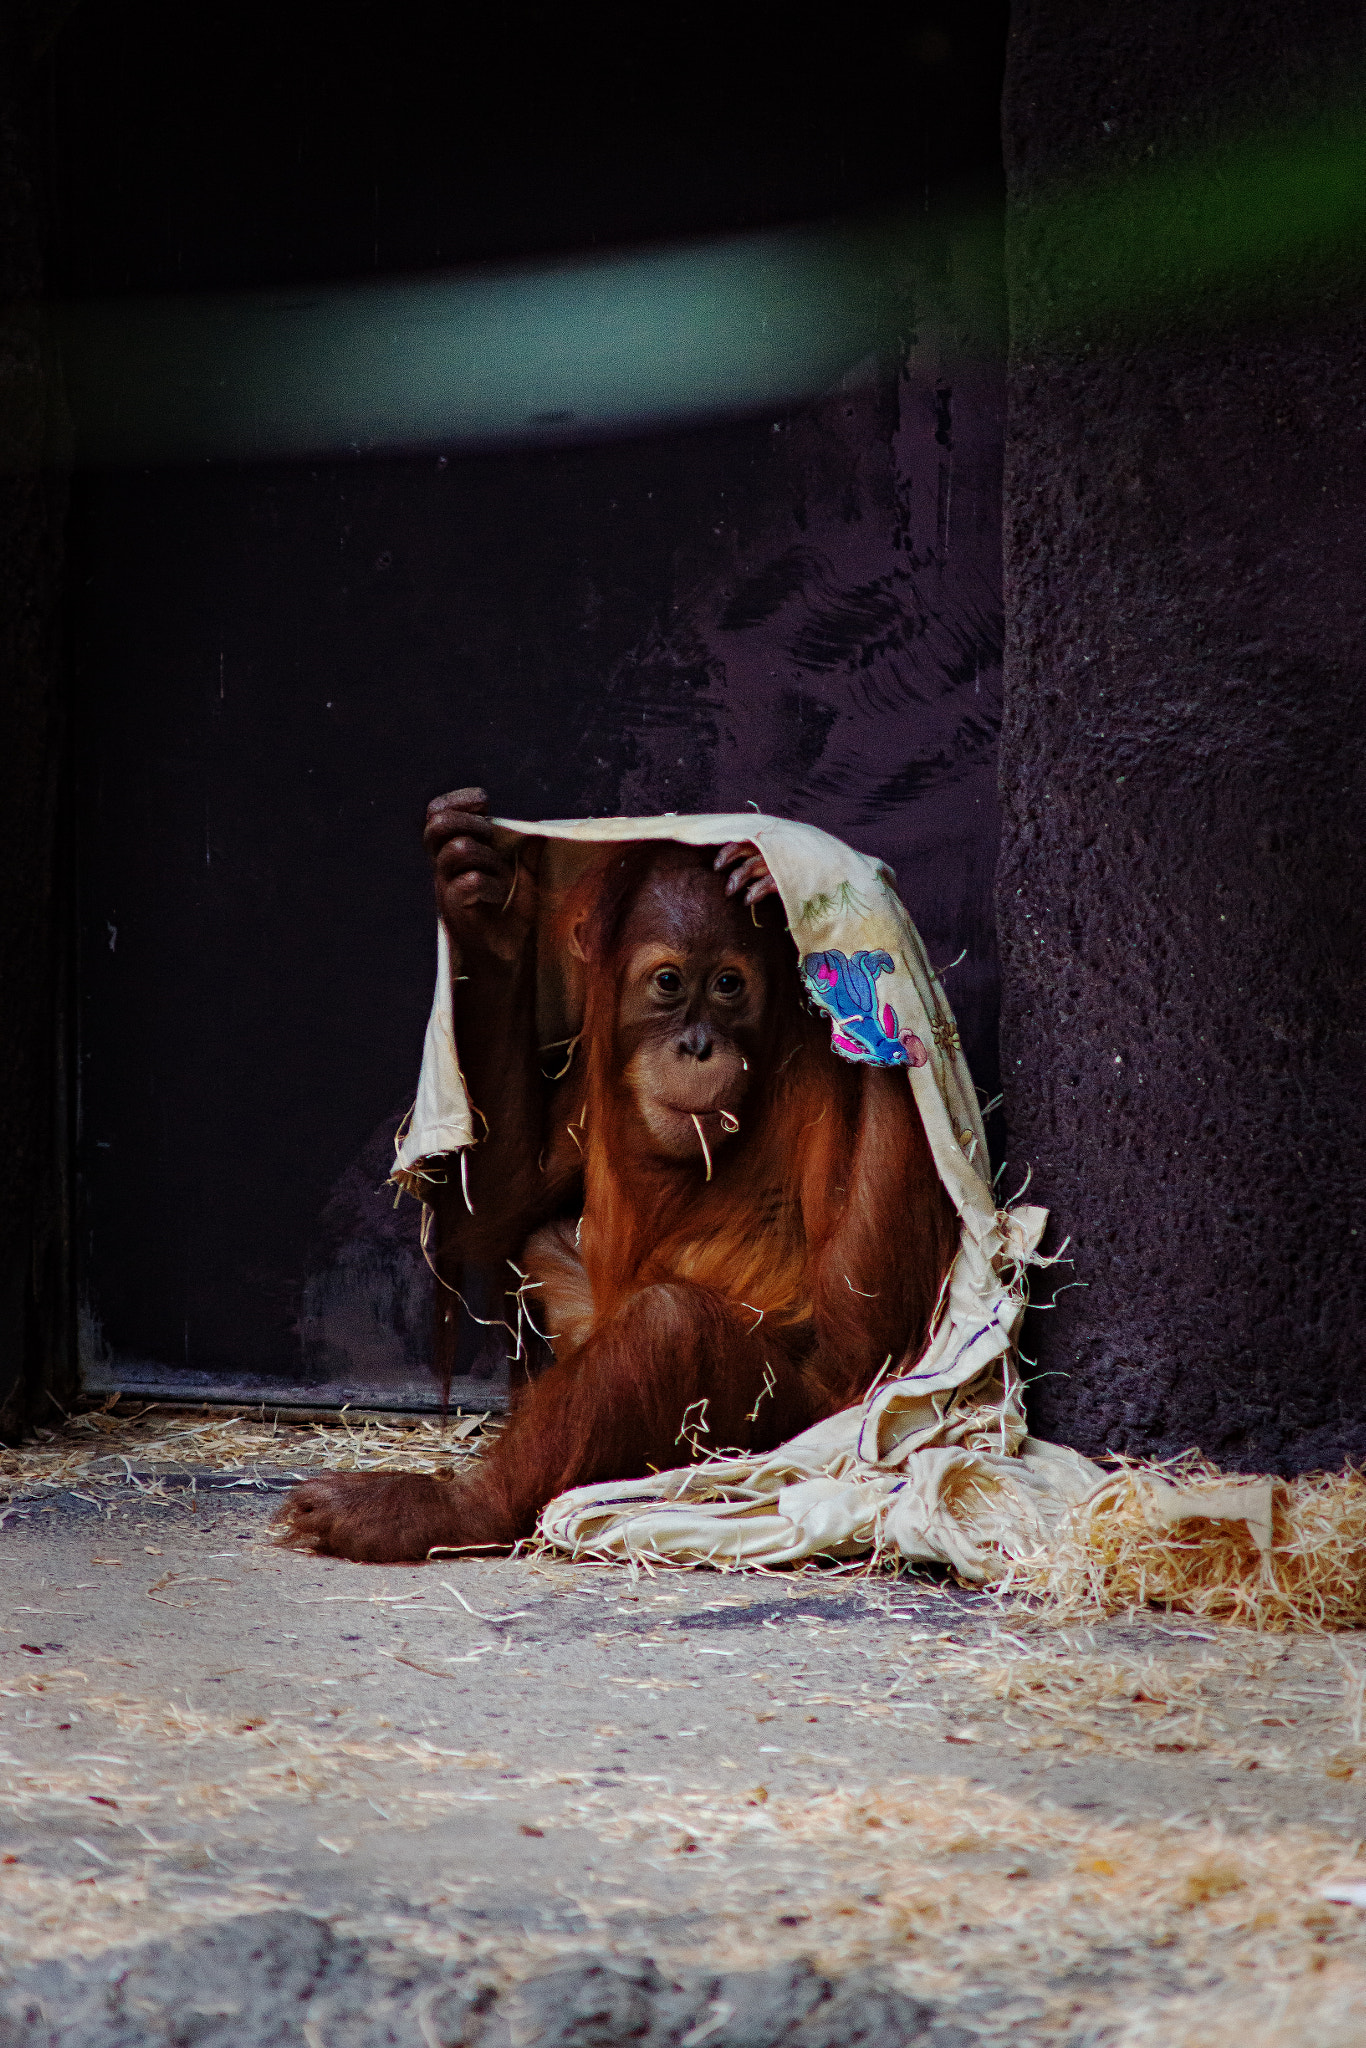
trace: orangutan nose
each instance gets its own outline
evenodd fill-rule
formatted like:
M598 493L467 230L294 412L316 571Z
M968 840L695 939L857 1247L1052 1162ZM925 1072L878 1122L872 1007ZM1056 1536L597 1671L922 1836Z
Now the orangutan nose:
M714 1049L714 1042L711 1032L705 1024L699 1022L689 1026L678 1042L678 1049L681 1054L694 1058L703 1063L711 1057Z

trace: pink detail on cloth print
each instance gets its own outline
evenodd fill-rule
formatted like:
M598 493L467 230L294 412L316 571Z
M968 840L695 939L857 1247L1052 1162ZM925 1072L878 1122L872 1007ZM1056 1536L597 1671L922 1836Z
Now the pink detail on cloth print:
M821 964L816 969L816 978L831 986L835 985L838 978L836 973L832 967L826 964Z
M861 1054L863 1049L852 1041L837 1032L832 1032L832 1044L844 1052L855 1055Z
M922 1040L908 1029L899 1033L899 1042L906 1051L910 1065L917 1068L926 1065L929 1059L929 1053Z

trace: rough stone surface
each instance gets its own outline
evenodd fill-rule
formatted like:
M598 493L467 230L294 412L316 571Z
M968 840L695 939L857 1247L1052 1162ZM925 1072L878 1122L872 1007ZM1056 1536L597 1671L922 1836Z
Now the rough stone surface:
M693 1969L662 1975L650 1960L591 1953L529 1979L500 1997L477 1973L415 1961L384 1946L333 1933L324 1920L287 1910L242 1916L211 1929L75 1962L52 1959L24 1969L0 1987L0 2048L256 2048L307 2048L320 2037L334 2048L498 2048L535 2040L541 2048L675 2048L686 2039L711 2039L721 2048L895 2048L914 2042L929 2048L963 2048L977 2037L863 1969L834 1982L800 1958L760 1971L714 1973Z
M1013 337L1006 474L1006 712L1000 767L1005 840L998 880L1010 1187L1027 1167L1076 1263L1057 1277L1084 1283L1030 1323L1034 1428L1088 1451L1172 1452L1193 1444L1231 1467L1299 1470L1366 1454L1361 1355L1366 1097L1363 1091L1363 595L1366 591L1366 374L1357 281L1306 263L1226 291L1215 275L1195 305L1168 297L1099 314L1049 199L1090 179L1138 181L1217 139L1234 116L1244 131L1309 112L1361 66L1364 19L1355 5L1082 7L1077 0L1025 0L1014 10L1005 105Z

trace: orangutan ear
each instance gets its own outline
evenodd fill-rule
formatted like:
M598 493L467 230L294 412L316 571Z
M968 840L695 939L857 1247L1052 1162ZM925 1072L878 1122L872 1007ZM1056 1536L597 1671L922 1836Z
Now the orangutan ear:
M588 922L587 913L577 917L570 928L567 939L567 948L571 955L581 962L587 963L590 956L585 942Z

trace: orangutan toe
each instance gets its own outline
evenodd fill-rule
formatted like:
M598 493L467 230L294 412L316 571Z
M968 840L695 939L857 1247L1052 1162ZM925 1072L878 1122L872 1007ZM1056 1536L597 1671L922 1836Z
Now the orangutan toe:
M422 1561L430 1541L420 1541L421 1530L410 1529L412 1489L434 1484L415 1474L325 1473L294 1488L275 1517L280 1543L321 1555L366 1562Z

